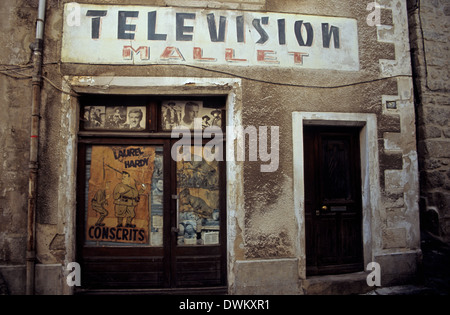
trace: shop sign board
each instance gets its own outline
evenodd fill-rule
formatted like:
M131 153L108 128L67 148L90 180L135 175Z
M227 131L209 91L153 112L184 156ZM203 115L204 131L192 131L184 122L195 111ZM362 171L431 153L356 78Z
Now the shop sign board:
M305 15L284 13L164 7L76 4L66 4L62 51L62 61L68 63L99 64L133 64L138 65L161 64L184 64L200 66L222 65L233 66L253 66L359 71L359 61L357 23L355 19L338 17Z

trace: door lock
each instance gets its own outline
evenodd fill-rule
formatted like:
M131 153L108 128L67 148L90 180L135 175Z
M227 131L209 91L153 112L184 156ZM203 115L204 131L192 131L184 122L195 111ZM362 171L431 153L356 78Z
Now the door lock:
M321 210L324 211L328 211L328 207L324 205L320 208L322 209L317 209L315 212L316 216L319 216L321 212Z

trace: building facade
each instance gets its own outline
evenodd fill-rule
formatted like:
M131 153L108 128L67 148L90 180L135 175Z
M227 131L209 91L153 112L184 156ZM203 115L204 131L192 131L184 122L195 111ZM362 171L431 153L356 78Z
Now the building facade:
M2 60L1 173L0 271L3 290L13 294L88 294L94 292L201 292L239 294L309 294L332 293L361 293L371 289L366 279L373 266L379 266L382 286L414 281L420 264L419 179L414 98L406 0L390 0L374 2L354 1L235 0L219 1L138 0L94 1L3 1L2 5ZM328 284L339 281L335 288Z
M449 26L448 17L450 13L450 5L444 1L411 1L408 3L411 45L415 83L418 132L418 141L421 196L420 201L423 228L430 232L444 242L449 243L449 208L450 195L448 159L449 133L449 88L448 84L449 68L448 37L445 33Z

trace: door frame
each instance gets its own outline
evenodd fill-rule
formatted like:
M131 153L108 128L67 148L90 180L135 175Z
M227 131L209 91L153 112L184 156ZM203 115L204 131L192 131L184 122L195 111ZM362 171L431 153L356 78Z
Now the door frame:
M66 254L64 263L76 262L76 242L77 166L79 119L79 99L77 93L139 95L178 95L195 96L225 95L227 99L225 108L227 125L231 130L242 126L242 80L238 78L212 78L174 77L82 76L64 76L62 83L61 110L60 125L67 131L62 137L63 142L62 151L65 157L58 180L59 185L67 188L57 192L58 203L62 211L59 219L65 230L60 233L65 235ZM244 162L234 160L235 144L240 142L242 134L229 132L226 141L227 146L226 163L226 210L227 216L226 220L227 236L226 244L227 258L227 285L229 293L234 286L235 282L236 247L234 242L241 237L239 225L243 224L244 212L244 206L241 200L244 191L243 182L243 168ZM73 294L75 287L63 285L63 294Z
M379 181L379 165L378 152L377 119L375 114L354 113L318 112L292 112L292 119L293 126L292 130L293 134L294 202L294 209L298 224L297 245L296 252L299 262L299 279L306 279L305 226L304 158L303 135L303 125L330 126L356 126L361 127L359 138L360 145L361 175L362 215L363 250L364 266L373 260L375 254L373 250L375 247L372 225L375 221L375 217L380 215L378 211L381 200L381 195Z
M78 160L77 193L78 197L76 222L77 220L77 259L81 265L82 278L86 278L83 273L84 267L84 258L92 259L94 255L97 261L103 261L111 256L134 260L139 256L144 256L153 261L152 257L162 257L162 263L163 267L161 285L160 287L147 287L153 291L171 291L196 288L202 288L208 291L225 286L227 281L226 267L227 255L226 251L227 241L226 219L220 219L220 241L218 245L188 246L178 246L177 241L177 235L172 228L177 226L177 213L176 201L171 196L176 195L177 185L176 167L178 163L171 158L172 147L180 143L181 138L153 137L149 138L117 137L105 137L97 136L92 138L80 137L78 149L79 155ZM163 204L164 223L163 228L163 246L144 246L126 247L113 245L107 247L99 246L86 246L86 220L85 215L87 207L84 202L86 187L86 146L112 146L110 145L125 146L155 146L163 148L164 189ZM220 261L220 285L212 286L199 286L191 287L181 285L178 280L178 258L190 258L194 260L210 255L212 251L221 256ZM220 218L226 218L226 182L225 161L219 163L220 194L219 198L220 204ZM94 288L94 290L107 290L122 289L113 285L109 287ZM200 143L203 147L209 139L202 139ZM127 291L136 289L126 287Z
M219 161L218 169L219 173L219 207L220 211L219 236L219 244L215 245L189 246L177 244L178 228L178 218L177 200L171 197L177 194L178 185L177 174L177 162L170 158L170 181L169 194L170 204L169 208L170 216L170 221L167 239L169 240L168 245L170 270L170 286L172 289L195 288L203 288L207 289L215 286L183 286L178 278L179 272L178 268L181 261L180 260L187 257L195 260L210 255L212 251L221 256L220 263L220 277L221 283L216 287L221 287L226 286L227 280L227 232L226 223L227 212L226 197L227 192L226 181L226 161ZM170 151L172 152L173 146L186 144L190 146L201 145L203 148L208 142L209 138L202 138L198 143L194 140L195 136L193 136L184 144L184 138L174 138L170 139L169 144ZM224 139L223 143L224 149L223 153L225 154L226 144Z

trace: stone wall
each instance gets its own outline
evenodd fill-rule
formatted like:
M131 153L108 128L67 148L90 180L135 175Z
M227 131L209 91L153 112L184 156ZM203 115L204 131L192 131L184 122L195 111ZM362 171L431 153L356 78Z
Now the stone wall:
M415 78L416 106L418 130L418 144L420 175L421 201L421 224L423 228L441 238L448 243L450 239L450 104L450 48L450 2L445 0L412 0L408 2L411 48Z
M14 294L24 293L26 236L28 181L28 167L31 90L31 81L27 78L30 73L30 55L31 51L28 46L33 40L36 5L29 1L18 1L9 0L0 2L0 26L2 30L0 37L1 48L0 61L1 72L0 77L0 274L1 292Z

